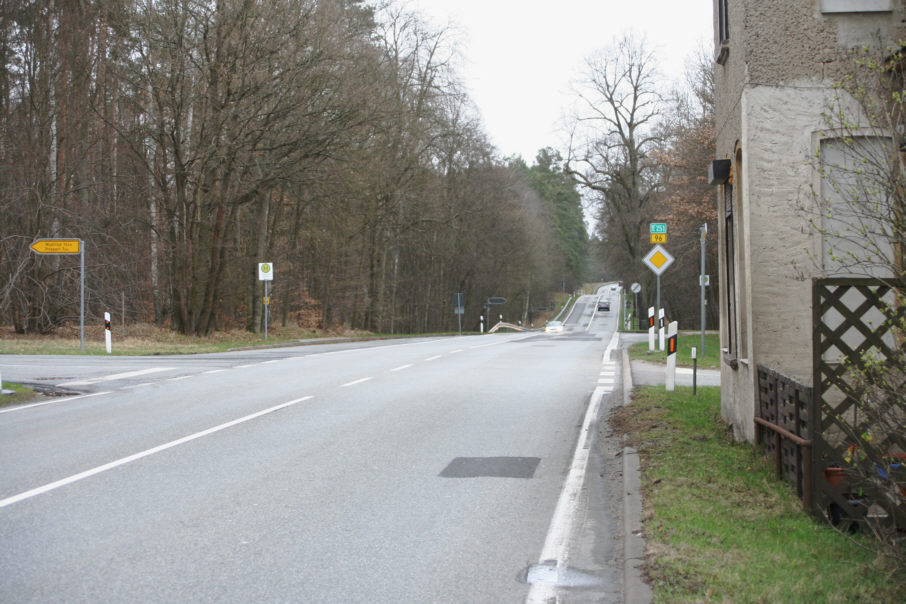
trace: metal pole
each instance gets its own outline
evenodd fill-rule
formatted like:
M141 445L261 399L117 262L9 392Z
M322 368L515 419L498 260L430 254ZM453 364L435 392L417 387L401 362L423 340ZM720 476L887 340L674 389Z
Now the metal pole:
M84 328L85 306L85 260L84 241L80 239L79 242L81 275L80 280L80 351L84 352Z
M661 306L661 302L660 300L661 296L660 291L661 293L660 282L660 275L658 274L656 278L657 287L656 292L656 312L660 313Z
M701 256L700 286L701 292L700 306L701 312L701 353L704 357L705 351L706 308L706 287L705 283L706 265L706 251L705 240L707 233L707 223L704 223L700 230Z
M640 311L638 307L638 293L634 292L634 311L637 317L639 328L642 324L642 317Z
M264 281L265 289L265 318L264 322L265 332L265 340L268 341L268 325L269 309L268 286L268 281L266 280Z

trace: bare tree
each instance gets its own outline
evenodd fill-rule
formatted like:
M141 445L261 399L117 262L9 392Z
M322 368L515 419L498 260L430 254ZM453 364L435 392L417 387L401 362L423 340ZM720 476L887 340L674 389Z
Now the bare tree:
M573 120L570 149L567 161L568 171L591 192L599 205L597 214L599 234L607 246L607 255L622 277L634 277L642 263L645 223L654 218L650 210L663 182L660 168L651 155L663 140L656 127L662 111L662 97L658 87L658 76L654 54L645 49L644 41L627 34L613 42L612 46L595 54L587 62L587 78L577 90L579 106Z
M708 167L715 154L715 129L713 112L714 92L714 62L709 50L702 49L687 61L685 80L677 85L671 94L661 121L664 144L652 154L661 167L665 191L659 196L654 213L670 225L670 251L678 261L662 277L664 288L669 292L664 306L668 315L686 326L698 325L700 321L700 293L699 280L702 225L707 225L710 236L705 236L706 270L717 270L717 211L712 187L705 181ZM719 317L717 286L707 289L709 315L706 322L716 327Z

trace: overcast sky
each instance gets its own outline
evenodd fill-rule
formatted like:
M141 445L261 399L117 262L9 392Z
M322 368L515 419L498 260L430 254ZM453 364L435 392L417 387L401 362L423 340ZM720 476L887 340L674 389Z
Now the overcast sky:
M711 44L712 35L712 0L647 0L641 3L622 0L430 0L407 0L402 4L419 13L430 23L439 27L453 26L465 61L460 74L472 98L481 112L486 132L503 156L519 154L531 165L538 150L546 146L561 148L564 138L562 119L574 97L570 93L570 83L578 79L584 71L585 58L627 31L644 35L661 62L661 70L668 79L680 79L686 59L703 43Z

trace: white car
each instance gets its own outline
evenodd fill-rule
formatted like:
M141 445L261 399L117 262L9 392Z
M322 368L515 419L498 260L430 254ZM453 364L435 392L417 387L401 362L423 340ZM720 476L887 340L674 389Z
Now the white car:
M558 321L548 321L544 329L545 333L562 333L564 329L562 322Z

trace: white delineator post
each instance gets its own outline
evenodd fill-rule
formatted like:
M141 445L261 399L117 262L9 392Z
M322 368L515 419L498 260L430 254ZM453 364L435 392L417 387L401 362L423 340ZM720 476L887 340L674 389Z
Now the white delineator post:
M658 311L658 317L659 339L659 350L664 352L665 348L665 316L664 309L660 308Z
M648 335L649 337L649 352L654 352L655 348L655 332L654 311L654 307L649 307L648 311L649 323Z
M678 323L674 321L669 324L668 330L667 349L667 360L665 382L667 391L675 391L676 361Z
M105 329L105 341L107 355L112 353L112 346L111 323L111 318L109 313L105 311L104 315Z

